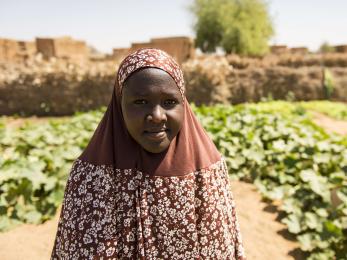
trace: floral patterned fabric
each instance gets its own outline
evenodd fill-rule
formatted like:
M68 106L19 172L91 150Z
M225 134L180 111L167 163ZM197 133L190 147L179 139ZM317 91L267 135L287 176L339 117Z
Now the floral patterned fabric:
M181 93L182 97L184 97L185 89L183 74L179 66L174 59L165 52L161 50L152 48L143 48L145 49L140 49L129 55L124 59L119 68L117 75L118 85L122 89L124 81L129 77L132 73L141 68L150 67L158 68L163 70L169 74L175 81Z
M56 238L51 259L219 259L245 259L239 227L235 211L235 205L230 186L226 165L223 159L204 169L182 176L165 177L148 175L133 169L122 170L116 169L112 166L97 166L78 159L74 162L67 184Z

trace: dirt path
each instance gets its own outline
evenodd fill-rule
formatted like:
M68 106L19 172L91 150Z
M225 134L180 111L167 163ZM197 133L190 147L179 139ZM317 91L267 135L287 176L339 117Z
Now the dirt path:
M253 184L236 181L232 181L232 188L236 203L237 214L239 218L240 226L244 242L245 251L248 259L265 260L274 259L272 260L293 259L304 259L300 252L298 252L299 245L298 242L287 239L283 236L289 236L285 225L277 221L277 213L266 203L261 201L261 196L258 192Z
M13 117L6 117L5 120L6 127L17 128L22 126L26 123L37 124L41 123L45 123L51 120L57 121L58 119L62 122L65 120L67 120L71 117L66 116L58 117L42 117L32 116L30 117L17 117L19 118ZM1 116L0 118L1 120Z
M0 233L0 260L49 260L51 251L57 227L58 214L54 219L43 224L38 226L32 225L23 225L16 228L8 232Z
M246 252L248 259L266 260L271 259L281 260L282 259L295 259L288 254L299 246L297 243L286 239L280 234L286 227L275 220L278 215L264 210L268 205L261 201L261 197L252 184L234 181L232 187L237 206L237 212L239 219ZM11 231L0 234L0 260L42 260L49 259L57 227L58 215L53 220L49 221L42 225L37 226L31 225L23 225L18 227Z
M331 133L336 133L342 135L347 135L347 121L337 120L327 116L321 113L314 111L310 111L313 116L313 119L314 123L323 128L328 132Z

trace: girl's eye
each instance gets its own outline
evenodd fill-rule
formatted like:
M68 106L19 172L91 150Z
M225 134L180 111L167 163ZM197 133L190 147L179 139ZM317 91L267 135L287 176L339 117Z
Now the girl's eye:
M177 104L177 101L175 100L166 100L165 103L167 105L173 105Z
M143 99L138 99L140 100L136 100L135 99L134 104L142 105L140 104L147 104L147 101Z

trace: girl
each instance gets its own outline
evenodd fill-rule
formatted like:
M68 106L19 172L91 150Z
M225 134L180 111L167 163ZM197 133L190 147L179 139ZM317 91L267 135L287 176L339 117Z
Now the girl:
M185 96L185 87L181 70L175 61L166 53L157 49L148 48L139 50L126 57L120 65L111 101L105 114L86 149L74 163L67 184L58 229L51 259L245 259L244 253L225 161L195 117Z

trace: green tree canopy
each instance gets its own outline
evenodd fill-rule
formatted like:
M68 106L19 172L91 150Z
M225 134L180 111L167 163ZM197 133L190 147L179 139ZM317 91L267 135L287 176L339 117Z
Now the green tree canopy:
M335 47L331 45L327 42L323 42L320 47L319 50L322 53L326 53L333 52L335 51Z
M195 0L191 8L196 20L194 26L196 34L196 45L204 52L214 52L217 47L222 47L228 53L235 53L243 55L262 55L268 51L268 41L273 34L273 29L272 22L269 16L267 4L262 0Z

